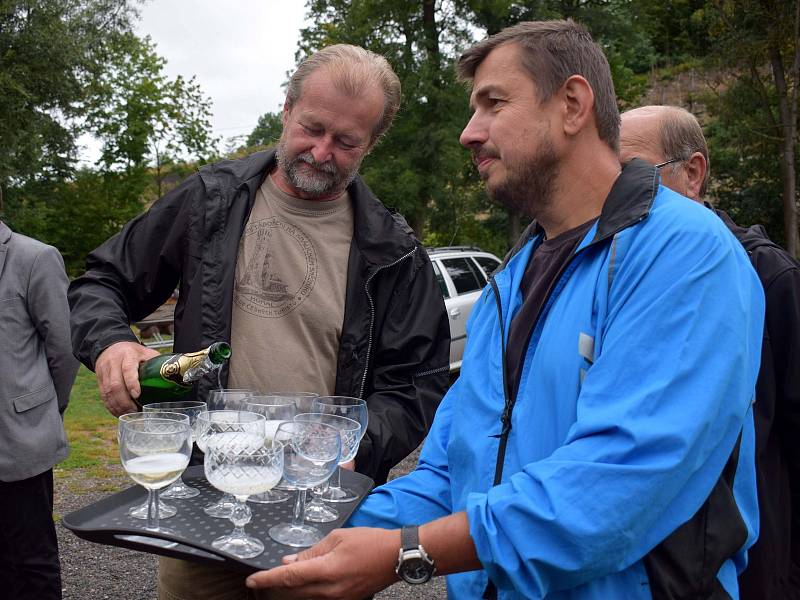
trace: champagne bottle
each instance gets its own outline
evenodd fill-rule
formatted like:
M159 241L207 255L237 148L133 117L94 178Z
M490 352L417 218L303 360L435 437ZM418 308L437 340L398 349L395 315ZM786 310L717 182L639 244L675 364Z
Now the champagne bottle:
M231 357L231 349L229 344L225 342L217 342L203 350L189 353L161 355L144 362L139 366L139 381L141 388L141 394L137 401L140 405L156 402L177 400L188 394L192 389L191 384L207 373L220 368L224 362Z

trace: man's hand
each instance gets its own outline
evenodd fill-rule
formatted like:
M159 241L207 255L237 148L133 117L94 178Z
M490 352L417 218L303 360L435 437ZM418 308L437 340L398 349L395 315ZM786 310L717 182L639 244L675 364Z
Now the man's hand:
M251 588L268 588L280 590L288 598L306 598L362 600L383 589L398 580L395 569L401 543L399 530L389 530L368 528L336 529L313 547L297 554L284 557L284 566L256 573L247 578L247 586Z
M138 380L138 368L140 363L159 355L158 351L133 342L117 342L105 349L98 357L95 364L95 371L102 400L110 413L116 416L137 411L138 408L131 398L138 398L141 392Z

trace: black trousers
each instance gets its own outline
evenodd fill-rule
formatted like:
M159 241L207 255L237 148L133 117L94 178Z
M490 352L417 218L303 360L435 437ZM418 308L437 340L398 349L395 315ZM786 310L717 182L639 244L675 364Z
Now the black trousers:
M62 600L61 581L57 539L53 518L53 471L49 470L32 478L13 482L0 482L0 595L7 600Z

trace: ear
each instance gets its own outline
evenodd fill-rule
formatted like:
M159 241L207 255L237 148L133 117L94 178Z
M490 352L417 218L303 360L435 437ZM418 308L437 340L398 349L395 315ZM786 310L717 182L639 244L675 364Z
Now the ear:
M575 136L584 130L590 123L594 123L594 93L587 80L579 75L571 75L562 86L561 91L564 104L563 118L564 133L568 136Z
M701 195L702 184L705 178L708 166L705 157L699 152L695 152L688 160L684 162L683 167L687 176L687 182L686 195L690 198L698 201L702 200Z
M283 107L281 118L283 127L285 127L288 119L288 117L291 111L291 109L288 104L289 103L285 101Z

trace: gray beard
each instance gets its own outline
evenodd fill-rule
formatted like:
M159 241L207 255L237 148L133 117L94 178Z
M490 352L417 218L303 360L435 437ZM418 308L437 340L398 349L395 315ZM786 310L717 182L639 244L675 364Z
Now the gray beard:
M290 159L287 156L285 142L280 140L277 150L277 161L279 167L293 187L312 197L318 197L344 190L353 180L357 174L359 163L350 172L342 172L333 162L317 163L310 152L304 152ZM319 171L315 172L302 171L299 167L302 163L306 163Z

